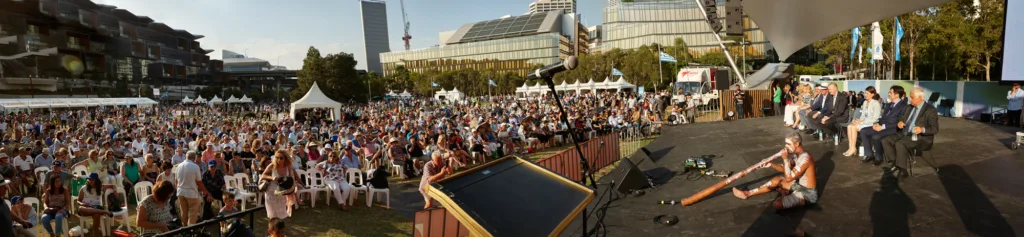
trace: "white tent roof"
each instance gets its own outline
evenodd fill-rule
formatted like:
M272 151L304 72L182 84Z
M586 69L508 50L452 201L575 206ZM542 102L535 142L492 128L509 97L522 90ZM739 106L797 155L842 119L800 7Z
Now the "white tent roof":
M291 104L291 113L290 111L291 118L295 119L295 113L297 109L316 108L332 108L334 112L333 116L335 120L340 119L341 103L335 101L326 96L319 88L315 81L307 93L301 98Z
M4 99L0 99L0 108L5 109L24 109L47 108L76 108L102 106L126 106L130 105L141 106L148 106L157 104L159 103L149 98L131 97L124 98L48 98Z
M743 9L762 31L777 53L780 60L784 61L795 52L818 40L843 31L848 31L853 28L902 14L938 5L950 0L903 0L899 1L883 0L863 0L859 1L839 0L749 0L741 2Z
M239 99L239 102L242 103L251 103L253 102L251 98L247 97L247 95L243 95L243 97Z
M238 103L239 101L240 100L232 95L225 101L228 103Z
M399 94L399 97L406 98L410 98L412 97L411 93L408 92L408 90L404 90L403 92Z
M385 95L388 96L392 97L396 97L399 95L395 93L396 92L390 91Z
M618 88L635 88L636 86L626 81L623 76L619 76L621 77L616 81L615 80L614 85Z
M185 97L180 101L183 103L190 103L194 101L194 100L186 96L187 97Z
M212 99L209 100L209 103L212 104L219 103L223 103L224 101L222 99L215 95Z
M201 96L198 96L197 99L194 100L195 103L204 103L208 101Z

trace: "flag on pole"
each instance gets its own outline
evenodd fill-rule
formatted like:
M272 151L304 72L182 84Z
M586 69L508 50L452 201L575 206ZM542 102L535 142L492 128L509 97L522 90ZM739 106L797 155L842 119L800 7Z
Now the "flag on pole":
M857 61L858 63L862 63L863 61L863 48L862 46L858 46L858 54Z
M858 47L859 37L861 33L860 31L860 27L856 27L851 30L852 40L850 57L851 61L853 59L855 54Z
M676 63L677 61L675 58L663 52L660 52L660 61L663 62L669 62Z
M894 43L895 45L894 53L895 57L895 61L900 61L900 43L902 38L904 34L904 30L897 17L896 16L895 20L896 28L895 32L895 36L896 38Z
M431 86L434 87L439 87L439 85L433 82L431 82Z
M876 60L884 60L884 51L882 47L883 43L883 37L881 32L880 27L878 22L873 22L872 25L872 47L870 52L872 56L871 59Z
M612 70L612 76L623 76L624 74L620 71L614 68Z
M488 82L490 86L495 87L497 86L495 82L491 79L489 79Z

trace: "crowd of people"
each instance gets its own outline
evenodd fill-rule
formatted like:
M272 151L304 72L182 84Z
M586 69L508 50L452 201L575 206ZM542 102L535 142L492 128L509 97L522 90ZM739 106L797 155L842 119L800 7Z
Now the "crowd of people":
M526 153L567 140L569 136L585 139L596 133L614 131L623 136L642 136L660 132L663 111L669 106L666 94L642 94L622 92L605 92L596 94L566 95L562 98L569 123L560 122L561 114L549 96L522 98L507 96L471 98L459 101L441 101L429 99L386 100L357 105L345 105L336 120L329 110L318 109L302 110L297 121L282 116L288 104L269 104L218 106L196 105L159 105L148 107L101 107L8 113L0 117L0 172L3 190L12 202L13 229L8 233L0 226L0 235L35 236L29 228L41 224L49 236L63 236L70 227L62 225L68 217L93 219L91 226L81 226L91 233L101 233L102 218L110 218L127 203L138 204L135 220L143 235L159 233L240 211L235 199L252 192L262 197L267 216L279 228L303 203L298 196L309 186L304 178L309 172L320 171L340 210L347 211L353 186L367 185L376 188L388 188L389 169L399 169L402 179L421 178L423 186L457 170L512 153ZM25 199L39 199L43 207L34 217L22 207ZM225 178L236 174L249 177L231 189ZM135 188L142 184L151 185L150 192L136 196Z

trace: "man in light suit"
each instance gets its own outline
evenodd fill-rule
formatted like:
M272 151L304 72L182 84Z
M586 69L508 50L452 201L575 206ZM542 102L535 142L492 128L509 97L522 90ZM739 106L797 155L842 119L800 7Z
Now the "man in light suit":
M800 129L812 130L810 116L820 110L824 102L825 97L828 93L827 92L827 87L819 85L816 89L814 100L809 102L804 102L810 104L804 105L808 108L799 111L800 120L803 127Z
M871 127L860 130L859 135L864 151L864 157L861 158L863 163L873 162L876 166L881 164L884 157L881 141L886 136L897 133L900 129L898 127L899 120L908 103L905 97L905 90L900 86L892 86L888 93L888 99L890 102L883 105L883 110L882 115L878 122Z
M895 158L894 166L892 170L897 178L901 180L907 177L906 167L909 159L909 151L912 149L930 149L933 143L934 136L939 132L939 128L937 110L931 105L925 102L923 89L916 86L910 95L909 105L904 110L897 125L902 131L884 138L882 142L885 156L889 159Z

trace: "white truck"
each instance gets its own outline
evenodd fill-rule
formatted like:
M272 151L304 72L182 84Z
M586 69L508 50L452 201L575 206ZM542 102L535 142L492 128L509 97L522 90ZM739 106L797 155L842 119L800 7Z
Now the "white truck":
M724 83L728 84L730 81L730 71L726 69L710 67L705 67L701 68L682 68L677 74L677 78L673 86L673 100L673 104L681 102L685 94L690 94L692 98L701 102L698 106L708 105L717 103L719 97L719 93L717 83ZM682 88L682 95L678 92Z

